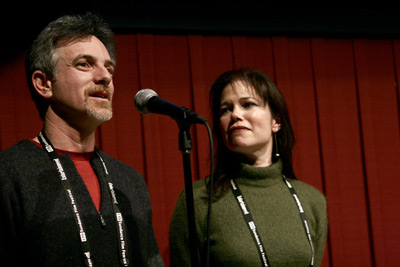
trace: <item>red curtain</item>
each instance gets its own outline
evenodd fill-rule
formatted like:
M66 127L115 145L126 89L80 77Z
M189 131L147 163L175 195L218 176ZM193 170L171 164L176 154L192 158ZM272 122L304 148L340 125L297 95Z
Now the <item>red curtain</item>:
M160 250L165 262L169 266L168 233L169 223L177 196L184 186L182 157L178 145L178 127L170 117L155 114L141 115L134 107L134 96L139 89L148 88L155 90L162 98L193 110L210 121L208 102L208 90L218 75L227 70L243 66L261 69L275 81L287 100L297 141L294 156L295 170L299 178L321 190L327 196L329 219L329 234L323 266L395 266L400 260L400 203L395 196L400 187L400 154L399 91L397 83L400 76L400 40L340 39L268 37L133 34L116 36L118 57L115 79L114 118L99 128L97 144L103 151L132 166L142 173L149 187L153 210L153 223ZM27 89L21 52L21 57L1 65L0 79L2 86L0 93L0 150L11 146L21 139L34 137L41 128L41 123ZM192 172L194 180L204 178L209 172L209 144L207 132L203 126L193 125L191 132L193 142L192 157Z

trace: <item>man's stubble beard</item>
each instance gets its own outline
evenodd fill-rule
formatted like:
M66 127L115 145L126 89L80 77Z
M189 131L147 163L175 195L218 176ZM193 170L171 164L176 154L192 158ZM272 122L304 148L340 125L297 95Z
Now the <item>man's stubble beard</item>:
M111 119L113 114L112 110L112 106L110 102L107 103L107 106L103 105L99 105L99 103L93 103L93 101L88 100L85 105L86 111L88 116L101 123L107 121Z
M90 92L92 90L88 90L85 94L85 109L88 116L100 123L106 122L107 121L111 119L113 114L112 107L112 97L111 93L108 88L106 88L102 90L104 90L107 92L108 96L108 102L96 101L90 97L89 98Z

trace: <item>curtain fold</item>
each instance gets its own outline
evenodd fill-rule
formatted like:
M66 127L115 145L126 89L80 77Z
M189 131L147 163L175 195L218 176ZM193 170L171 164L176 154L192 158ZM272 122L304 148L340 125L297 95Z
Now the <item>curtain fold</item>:
M312 44L312 55L314 66L314 72L317 100L317 106L319 122L319 128L321 143L323 172L328 202L328 209L330 220L330 246L333 263L352 266L373 266L369 230L370 226L364 179L363 157L361 143L356 77L352 42L348 40L333 40L313 39Z
M373 242L373 249L376 262L383 262L388 266L393 266L398 263L391 255L397 254L400 237L399 224L400 219L399 206L394 199L400 186L400 180L393 177L399 177L400 142L399 127L399 104L395 73L393 47L393 42L384 40L354 40L355 61L357 66L357 75L360 119L362 134L362 145L364 158L365 178L365 183L368 190L366 194L370 215L371 238Z

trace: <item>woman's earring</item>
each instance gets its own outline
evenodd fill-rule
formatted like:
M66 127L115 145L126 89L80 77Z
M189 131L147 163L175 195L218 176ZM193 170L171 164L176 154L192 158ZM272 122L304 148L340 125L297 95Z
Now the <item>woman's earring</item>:
M275 146L275 157L278 157L276 158L280 157L280 155L278 151L278 146L277 135L275 132L274 136Z

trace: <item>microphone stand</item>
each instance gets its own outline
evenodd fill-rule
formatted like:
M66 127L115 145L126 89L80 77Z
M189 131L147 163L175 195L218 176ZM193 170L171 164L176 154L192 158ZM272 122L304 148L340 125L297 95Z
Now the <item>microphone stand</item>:
M194 205L193 194L192 179L191 168L190 151L192 148L192 143L190 133L190 127L192 123L187 119L185 109L182 109L184 116L185 120L177 120L178 125L180 130L179 135L179 149L181 150L183 159L184 171L185 186L186 198L187 216L188 222L189 244L191 260L191 267L199 267L198 256L198 249L196 243L197 239L195 223Z

